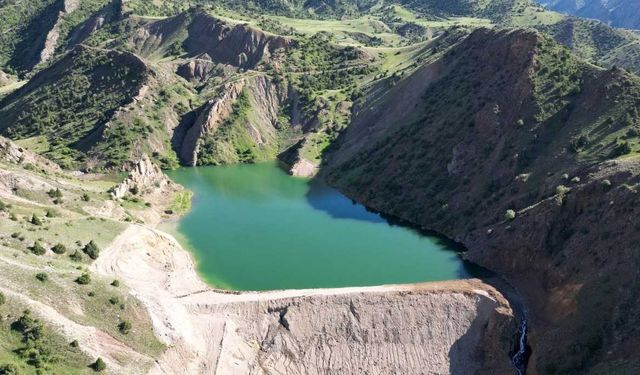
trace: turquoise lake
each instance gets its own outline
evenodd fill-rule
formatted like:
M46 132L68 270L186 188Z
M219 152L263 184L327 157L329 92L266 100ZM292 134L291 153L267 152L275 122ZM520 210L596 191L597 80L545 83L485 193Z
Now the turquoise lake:
M450 280L469 277L468 271L452 246L440 238L421 234L412 229L390 224L378 214L366 210L362 205L356 204L336 190L317 182L289 176L274 163L217 167L182 168L167 172L171 178L194 192L192 210L175 223L166 224L164 228L174 234L180 243L195 255L200 275L214 287L236 290L262 290L358 286Z

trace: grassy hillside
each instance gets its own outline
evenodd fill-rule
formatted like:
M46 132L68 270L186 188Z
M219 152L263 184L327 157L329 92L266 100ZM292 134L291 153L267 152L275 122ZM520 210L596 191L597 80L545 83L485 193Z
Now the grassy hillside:
M102 139L106 124L121 106L132 101L146 81L148 72L144 64L132 55L83 47L79 47L47 69L40 72L25 85L0 101L0 112L5 120L0 128L3 133L14 139L21 139L44 135L50 145L44 154L70 168L84 160L82 152L87 152ZM127 147L126 141L121 140L119 147Z
M154 337L150 319L143 304L130 294L126 286L94 274L90 271L91 262L128 226L128 221L139 220L139 213L150 209L141 202L142 197L130 197L120 202L112 201L107 191L119 180L118 176L102 177L80 180L64 173L56 166L0 138L0 225L3 229L0 235L0 308L3 318L0 322L0 367L13 364L23 374L50 373L81 374L93 372L89 366L97 359L92 353L104 345L111 345L112 351L106 361L128 371L142 371L150 366L153 358L161 353L165 347ZM125 321L131 327L125 331L120 325ZM132 351L117 349L130 347Z

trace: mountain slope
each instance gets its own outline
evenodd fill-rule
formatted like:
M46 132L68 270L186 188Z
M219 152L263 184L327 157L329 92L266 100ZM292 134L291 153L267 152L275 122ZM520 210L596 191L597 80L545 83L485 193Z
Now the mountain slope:
M633 203L638 178L640 78L620 70L602 70L582 62L551 40L533 32L478 30L440 59L397 83L390 91L378 95L373 90L357 108L352 124L345 130L320 173L354 199L383 212L442 233L467 245L468 258L505 276L524 295L530 312L533 365L539 373L581 373L640 365L625 354L633 352L638 337L635 333L640 313L635 293L615 287L639 282L633 269L640 265L640 255L633 244L637 236L627 218L639 208ZM609 239L617 238L615 251ZM606 216L606 225L596 225Z
M117 109L133 100L139 94L148 80L149 71L145 64L134 55L85 47L77 48L50 67L38 73L27 84L5 98L0 103L0 112L4 120L0 128L1 132L13 138L25 138L37 136L45 136L51 145L47 155L69 167L82 158L80 152L88 152L101 137L105 126Z
M540 3L554 10L561 12L575 15L580 17L596 19L615 27L634 29L640 29L640 14L637 1L632 0L586 0L582 1L572 0L539 0Z

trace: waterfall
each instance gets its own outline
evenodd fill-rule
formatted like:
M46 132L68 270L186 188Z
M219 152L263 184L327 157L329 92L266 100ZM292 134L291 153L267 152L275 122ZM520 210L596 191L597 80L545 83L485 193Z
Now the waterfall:
M512 357L512 362L516 369L518 375L526 375L526 366L528 353L527 352L527 333L528 327L526 318L523 317L522 321L521 321L518 333L519 338L517 350Z

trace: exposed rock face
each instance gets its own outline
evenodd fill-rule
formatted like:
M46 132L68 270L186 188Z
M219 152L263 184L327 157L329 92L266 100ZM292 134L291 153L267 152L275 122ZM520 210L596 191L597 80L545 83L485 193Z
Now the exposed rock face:
M57 21L51 30L47 34L43 48L40 54L40 59L39 64L45 62L51 58L55 52L56 48L58 45L58 40L60 36L60 24L63 17L71 13L76 10L79 5L79 0L62 0L62 10L59 12Z
M230 25L201 11L193 11L163 20L150 23L137 30L131 41L134 47L144 54L154 54L158 51L173 46L180 46L191 58L207 54L213 62L230 65L246 69L253 68L261 62L270 60L271 56L289 46L290 41L282 37L270 35L246 25ZM182 33L185 28L187 32L186 38Z
M290 168L290 174L294 176L301 177L314 177L318 172L318 166L306 159L300 157Z
M260 62L269 59L277 50L286 48L289 43L287 39L281 37L268 35L263 32L244 25L230 26L203 13L197 13L189 27L189 35L184 44L185 48L192 53L207 53L214 61L244 68L254 67Z
M178 154L184 164L191 165L196 165L198 160L198 154L203 141L203 137L214 134L218 128L232 113L233 106L242 92L246 93L249 99L251 116L244 125L257 147L274 146L277 142L277 118L280 107L287 99L288 91L265 76L256 76L234 82L228 83L221 89L217 98L210 101L200 108L199 113L194 122L186 127L178 130L174 138L178 146Z
M513 318L508 308L481 290L465 291L452 290L437 292L422 291L417 286L413 292L367 292L328 296L314 296L260 301L238 304L233 307L222 305L198 308L199 313L226 316L221 343L221 352L216 368L219 372L236 367L238 374L321 374L328 373L355 374L432 373L473 374L489 372L495 374L513 374L513 368L508 357L510 338L515 329ZM244 358L237 368L238 358ZM260 346L249 345L255 342Z
M211 57L205 53L188 62L184 64L179 66L176 73L182 77L190 81L203 81L207 79L212 71L214 71L216 64L212 62Z
M113 188L112 197L116 199L120 199L123 198L132 191L138 190L138 194L144 194L156 189L162 189L168 185L173 184L162 172L159 167L152 162L146 154L136 163L135 163L129 173L129 176L122 182Z
M57 172L61 171L60 167L56 164L45 158L39 156L20 147L8 139L0 136L0 158L10 163L17 164L30 164L38 168L40 168L50 172Z
M640 283L639 233L632 219L640 212L636 194L640 180L640 162L636 156L614 161L616 142L604 141L606 137L632 133L620 126L619 113L633 114L639 99L640 83L636 77L618 70L604 71L574 62L577 88L565 94L554 91L555 79L545 75L549 66L562 66L557 54L538 34L525 32L495 32L479 30L441 60L423 68L385 94L377 96L360 106L322 174L349 196L373 208L439 232L460 241L468 248L467 258L505 276L524 297L530 317L533 355L530 367L539 373L582 373L637 368L637 349L640 345L640 297L634 285ZM517 214L514 220L505 215L508 209ZM582 149L575 150L577 140L583 140ZM599 119L612 117L610 126ZM598 142L585 136L598 134Z

